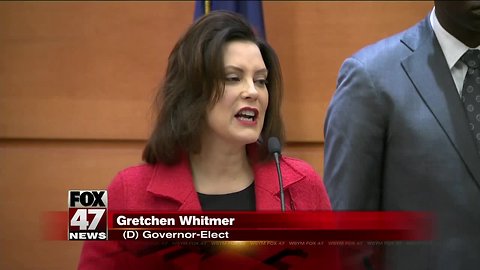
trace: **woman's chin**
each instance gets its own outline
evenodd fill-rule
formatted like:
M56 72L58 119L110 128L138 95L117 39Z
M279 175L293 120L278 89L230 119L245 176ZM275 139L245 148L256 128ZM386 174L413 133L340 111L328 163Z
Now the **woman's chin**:
M257 142L258 139L260 135L256 135L254 136L244 136L237 138L237 141L240 143L238 144L246 145L251 144Z

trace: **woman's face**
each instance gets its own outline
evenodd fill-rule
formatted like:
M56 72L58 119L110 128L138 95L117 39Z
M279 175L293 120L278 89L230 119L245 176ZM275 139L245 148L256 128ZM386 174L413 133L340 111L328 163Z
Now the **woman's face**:
M223 96L218 101L207 113L207 126L206 139L210 139L219 140L225 143L237 145L244 145L255 142L259 137L263 126L265 114L268 104L268 91L266 86L267 70L258 46L251 42L245 41L233 41L226 44L223 53L225 69L225 87Z

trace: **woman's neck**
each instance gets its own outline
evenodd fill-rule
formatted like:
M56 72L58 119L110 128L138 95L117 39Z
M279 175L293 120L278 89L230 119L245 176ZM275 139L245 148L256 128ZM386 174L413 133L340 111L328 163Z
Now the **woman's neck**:
M253 180L253 173L247 157L245 146L234 147L219 143L204 143L200 153L190 155L190 162L196 191L205 194L225 194L239 191L249 186Z

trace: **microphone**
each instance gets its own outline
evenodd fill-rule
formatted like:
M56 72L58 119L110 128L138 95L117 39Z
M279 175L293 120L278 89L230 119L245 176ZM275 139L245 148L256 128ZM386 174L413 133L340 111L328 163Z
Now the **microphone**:
M270 154L273 154L277 170L280 192L281 208L282 212L285 212L285 201L284 196L283 181L281 172L280 167L280 162L279 158L281 154L281 145L277 137L270 137L268 140L268 149Z

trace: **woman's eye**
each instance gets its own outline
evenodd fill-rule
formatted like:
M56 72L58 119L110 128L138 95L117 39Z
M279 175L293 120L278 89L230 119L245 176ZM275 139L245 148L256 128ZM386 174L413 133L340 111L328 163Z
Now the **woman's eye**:
M240 81L240 78L236 76L227 76L225 79L226 82L236 82Z
M265 79L257 79L256 81L255 79L255 84L262 86L266 86L268 83L269 82Z

